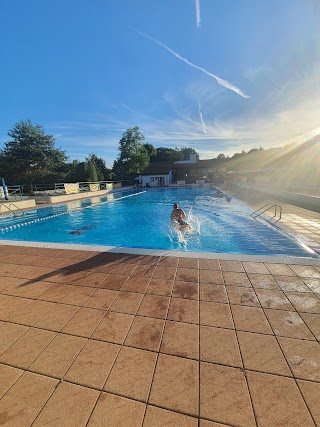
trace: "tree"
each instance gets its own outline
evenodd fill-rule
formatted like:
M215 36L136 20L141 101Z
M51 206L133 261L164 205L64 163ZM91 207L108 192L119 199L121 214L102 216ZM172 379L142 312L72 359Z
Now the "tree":
M176 150L180 155L180 159L178 160L189 160L190 158L190 154L196 154L198 159L198 157L199 157L197 152L196 152L194 148L185 147L177 148L176 146Z
M144 146L144 147L147 151L149 155L150 159L151 159L152 156L156 156L157 155L157 151L155 147L152 144L146 143L142 145Z
M224 153L220 153L217 157L218 160L222 160L226 159L226 157Z
M138 176L150 163L150 158L147 150L141 142L144 140L144 136L138 127L130 128L123 134L119 143L120 147L119 148L120 153L113 166L113 171L116 179L126 179L131 180Z
M94 154L90 154L86 159L86 162L92 162L95 166L99 182L100 181L107 180L111 180L112 176L112 170L108 168L107 167L104 159L98 157Z
M91 182L99 182L97 170L94 162L90 161L86 161L85 164L86 177L86 181Z
M175 161L180 160L180 153L175 149L163 147L160 147L156 149L157 153L156 156L152 156L151 159L152 162L165 162L172 163Z
M29 119L25 121L22 120L13 126L13 128L7 133L11 140L5 143L4 147L0 153L0 164L2 173L6 179L8 184L30 184L38 182L45 177L54 175L62 170L65 164L66 158L65 152L54 147L55 141L53 136L45 134L43 127L39 125L33 125Z

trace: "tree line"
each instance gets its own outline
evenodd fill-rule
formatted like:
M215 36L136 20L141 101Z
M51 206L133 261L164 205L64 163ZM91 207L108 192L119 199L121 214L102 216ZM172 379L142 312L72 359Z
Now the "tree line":
M196 153L194 149L185 147L172 149L163 147L155 148L152 144L144 143L144 136L138 127L131 128L124 132L119 142L119 154L111 169L107 167L104 159L94 154L89 154L84 161L75 160L69 161L65 151L55 147L55 139L52 135L46 134L44 128L40 125L33 125L29 119L18 121L8 133L9 140L0 151L0 175L5 178L7 185L29 185L45 183L49 184L57 182L91 182L115 180L133 180L152 162L172 162L178 160L188 159L190 153Z
M91 182L115 180L133 180L152 162L172 163L181 160L188 160L191 154L199 154L192 148L185 147L179 148L155 147L149 143L145 143L145 138L138 126L130 128L122 134L118 147L119 153L111 168L107 167L104 159L94 154L89 154L84 161L75 160L69 161L65 151L55 147L55 140L53 136L46 134L44 128L40 125L33 125L30 120L17 122L8 133L10 139L0 151L0 176L5 178L7 185L14 185L19 184L26 185L61 182ZM230 170L237 170L293 167L297 174L298 165L304 164L305 166L301 172L304 176L308 175L308 182L319 180L319 164L320 160L319 137L301 144L292 144L284 147L272 148L266 150L261 147L237 153L230 157L221 152L214 160ZM305 170L311 172L306 175ZM300 176L299 181L304 181Z

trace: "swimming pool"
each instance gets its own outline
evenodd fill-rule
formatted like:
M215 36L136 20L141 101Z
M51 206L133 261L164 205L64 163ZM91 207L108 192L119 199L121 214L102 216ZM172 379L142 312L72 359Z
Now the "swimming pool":
M0 239L8 240L65 243L173 250L260 255L279 255L311 257L318 257L313 251L265 221L256 221L250 217L251 208L233 197L229 203L218 190L202 188L165 188L147 190L134 190L130 192L116 193L105 196L32 210L23 215L2 219ZM171 228L170 218L173 202L178 202L187 214L187 220L192 224L192 232L187 234L178 233Z

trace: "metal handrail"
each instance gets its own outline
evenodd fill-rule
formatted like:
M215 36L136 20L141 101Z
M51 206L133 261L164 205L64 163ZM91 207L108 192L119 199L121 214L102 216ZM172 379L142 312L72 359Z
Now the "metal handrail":
M22 216L23 215L26 213L20 209L16 204L12 203L8 204L10 205L2 204L0 206L0 211L2 215L2 217L4 213L2 208L4 207L4 208L8 209L9 213L13 214L13 216L15 215L16 211L21 212ZM13 206L17 209L13 210L11 209L10 206Z
M20 209L16 204L12 203L9 204L9 208L13 213L14 215L16 211L21 212L22 216L23 215L26 213ZM13 206L17 209L13 211L10 209L10 206Z
M271 202L261 207L249 215L255 219L261 215L268 210L274 207L275 208L274 215L272 218L275 218L277 215L278 209L279 207L279 219L277 220L281 220L282 216L282 207L279 205Z

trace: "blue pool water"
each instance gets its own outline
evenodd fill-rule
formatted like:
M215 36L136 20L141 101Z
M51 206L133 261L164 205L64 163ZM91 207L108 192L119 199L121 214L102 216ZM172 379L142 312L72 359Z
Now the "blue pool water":
M253 220L250 216L251 209L245 204L233 198L229 203L217 190L201 188L193 189L186 188L180 189L168 189L136 190L129 192L111 194L104 197L88 199L65 204L36 209L15 217L2 219L0 239L8 240L86 244L158 249L262 255L278 255L318 257L313 251L266 222ZM192 224L192 232L187 234L178 233L171 227L170 216L174 202L178 202L187 214L187 220ZM80 232L69 234L76 230Z

